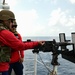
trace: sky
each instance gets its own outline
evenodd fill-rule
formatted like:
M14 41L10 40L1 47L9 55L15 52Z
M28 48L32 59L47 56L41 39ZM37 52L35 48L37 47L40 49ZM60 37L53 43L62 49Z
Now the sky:
M71 36L71 33L74 32L75 32L75 0L6 0L6 4L7 2L10 7L10 10L14 12L18 26L17 31L23 36L58 36L60 32L61 33L65 33L67 36ZM0 0L0 4L2 1L3 0Z

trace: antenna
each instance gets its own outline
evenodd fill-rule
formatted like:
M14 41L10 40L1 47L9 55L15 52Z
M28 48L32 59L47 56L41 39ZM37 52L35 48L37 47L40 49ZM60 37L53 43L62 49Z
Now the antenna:
M3 6L5 4L5 0L3 0Z
M6 3L5 4L5 0L3 0L3 1L0 5L0 9L10 9L9 5Z

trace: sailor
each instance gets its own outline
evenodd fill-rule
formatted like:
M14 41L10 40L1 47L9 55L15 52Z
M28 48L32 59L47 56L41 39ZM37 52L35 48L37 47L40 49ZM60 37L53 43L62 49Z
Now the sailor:
M12 71L12 68L15 74L16 75L23 75L23 63L22 63L24 60L24 51L13 51L11 54L11 58L9 72L8 70L9 74L10 75L11 75ZM21 36L17 31L17 24L15 19L13 22L13 24L11 30L14 34L16 37L17 38L22 41L22 37Z
M37 46L39 45L43 45L45 43L42 41L29 42L25 42L25 43L15 37L15 36L11 31L11 30L13 23L12 22L14 21L15 17L14 13L12 11L8 10L4 10L0 11L0 71L2 74L3 75L8 75L9 64L10 60L11 53L12 51L16 51L21 50L19 51L25 50L32 49Z

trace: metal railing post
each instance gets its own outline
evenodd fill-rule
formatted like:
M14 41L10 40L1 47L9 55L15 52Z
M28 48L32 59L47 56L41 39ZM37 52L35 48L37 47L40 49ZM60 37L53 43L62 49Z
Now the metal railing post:
M34 75L37 75L37 53L35 53L34 58Z

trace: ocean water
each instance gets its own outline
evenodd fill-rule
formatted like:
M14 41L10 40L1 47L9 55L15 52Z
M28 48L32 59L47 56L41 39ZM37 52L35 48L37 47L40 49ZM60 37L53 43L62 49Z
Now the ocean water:
M57 73L58 71L57 75L75 75L75 64L65 59L64 60L60 54L58 57L58 61L60 64L57 68ZM23 63L24 67L23 72L24 74L22 75L34 75L34 72L30 73L26 73L29 71L33 71L34 69L34 62L35 54L32 53L32 49L30 50L26 50L25 53L25 57L23 58L25 58ZM37 60L41 62L42 61L43 61L45 65L49 67L51 71L53 68L52 64L51 66L52 53L50 52L39 52L39 54L37 54ZM50 75L50 73L47 68L43 65L39 63L37 63L37 74L35 75ZM58 43L59 39L58 37L24 37L23 40L26 41L27 39L31 39L33 41L41 40L50 41L54 39L55 39ZM69 37L67 37L67 40L71 40L71 38ZM41 55L41 60L40 58ZM29 59L31 60L26 60Z

